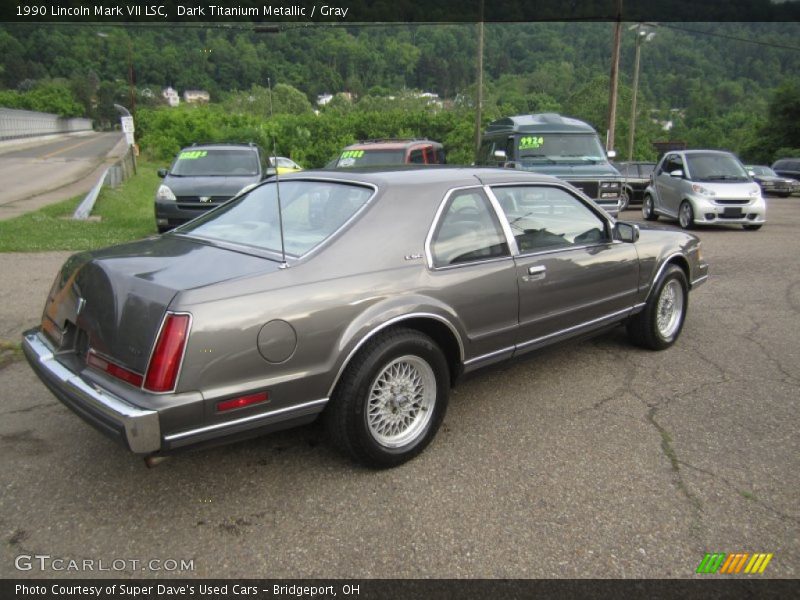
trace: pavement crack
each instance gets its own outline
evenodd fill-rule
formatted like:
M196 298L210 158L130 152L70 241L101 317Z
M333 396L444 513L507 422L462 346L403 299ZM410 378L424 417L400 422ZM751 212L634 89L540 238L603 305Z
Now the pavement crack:
M684 467L704 474L722 483L739 494L741 496L757 504L782 519L800 524L800 517L785 513L766 502L753 493L741 488L723 476L717 473L682 460L678 463Z

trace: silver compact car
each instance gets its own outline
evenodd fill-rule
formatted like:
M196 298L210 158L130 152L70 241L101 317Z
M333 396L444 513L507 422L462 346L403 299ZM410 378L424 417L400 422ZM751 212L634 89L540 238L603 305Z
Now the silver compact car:
M729 152L706 150L689 150L666 153L656 167L651 182L644 194L642 212L645 219L653 222L661 216L677 219L682 228L691 230L695 225L718 224L741 224L746 230L758 230L765 223L766 207L759 185L752 179L738 159Z
M462 374L564 340L625 323L633 343L654 350L674 344L684 326L689 291L706 280L708 269L695 236L684 232L642 229L633 224L618 222L569 184L547 176L505 169L430 168L393 171L308 171L271 179L164 235L71 257L62 267L45 302L41 325L24 333L23 351L37 375L64 404L102 432L150 460L186 448L259 434L323 418L332 442L360 462L379 467L398 465L419 453L432 440L444 417L450 390Z

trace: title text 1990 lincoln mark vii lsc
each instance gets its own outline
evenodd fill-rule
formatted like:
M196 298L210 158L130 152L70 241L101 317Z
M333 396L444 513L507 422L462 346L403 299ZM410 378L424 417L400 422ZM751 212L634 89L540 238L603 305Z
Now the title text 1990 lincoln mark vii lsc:
M680 335L688 304L688 291L708 278L697 237L684 232L649 229L615 221L584 195L557 178L497 168L430 168L373 172L310 171L270 180L165 235L71 257L60 271L47 298L41 326L24 334L23 351L36 373L57 397L80 416L133 451L151 458L207 443L250 436L323 418L333 443L359 461L374 466L395 466L418 454L433 438L445 414L449 391L461 374L565 339L625 323L634 343L652 349L668 348Z

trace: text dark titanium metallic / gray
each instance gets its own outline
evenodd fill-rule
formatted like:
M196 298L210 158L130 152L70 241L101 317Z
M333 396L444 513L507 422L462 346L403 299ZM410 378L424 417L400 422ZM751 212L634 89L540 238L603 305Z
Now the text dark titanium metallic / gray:
M170 233L119 246L74 255L64 264L47 298L41 325L23 334L23 352L39 377L63 403L100 430L137 453L155 457L213 442L233 440L312 421L322 415L333 443L356 459L371 466L393 466L414 457L431 441L444 417L450 389L463 373L560 341L625 323L634 343L657 350L674 344L684 324L689 290L706 281L708 269L697 238L685 232L643 228L615 220L563 180L509 169L429 168L393 171L308 171L268 181ZM278 226L277 184L280 188L283 236ZM282 268L281 247L286 249L287 268Z

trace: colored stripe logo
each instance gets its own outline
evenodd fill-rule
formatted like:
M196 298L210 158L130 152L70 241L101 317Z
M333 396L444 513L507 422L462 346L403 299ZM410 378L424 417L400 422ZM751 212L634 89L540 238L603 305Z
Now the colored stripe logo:
M716 573L723 574L759 574L763 573L775 554L771 553L733 553L729 554L723 553L706 553L703 559L697 568L696 573L701 574L712 574Z

